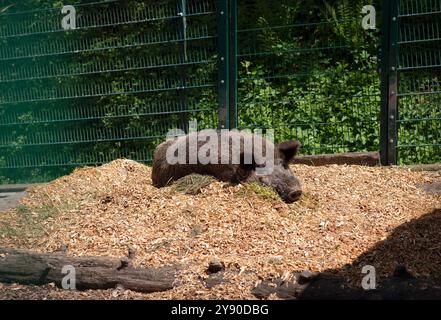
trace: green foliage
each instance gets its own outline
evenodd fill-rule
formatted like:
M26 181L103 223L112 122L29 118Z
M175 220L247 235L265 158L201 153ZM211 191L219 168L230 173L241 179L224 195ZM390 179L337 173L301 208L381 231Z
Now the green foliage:
M302 153L327 153L353 151L379 151L380 91L379 60L381 7L378 1L330 1L277 1L277 4L260 2L254 6L254 10L249 7L243 8L240 24L239 43L241 55L239 70L239 114L240 126L244 128L275 128L276 140L297 138L303 143ZM404 93L399 99L399 163L439 162L441 158L440 139L440 83L439 76L419 70L412 73L400 73L399 92ZM402 46L403 55L402 62L410 66L428 63L436 64L438 54L431 44L424 45ZM373 4L377 9L377 30L364 30L361 25L363 5ZM430 24L425 20L412 22L416 26L413 34L405 30L403 35L414 40L426 36L419 31L423 28L430 29ZM424 10L430 11L430 7L424 4ZM433 55L427 50L435 50Z
M253 40L240 42L241 51L254 53L241 58L239 72L239 117L241 127L258 128L275 128L277 140L296 138L303 143L303 153L312 153L378 150L379 138L380 79L377 69L378 32L363 30L361 26L361 6L367 3L346 1L333 3L325 2L321 5L302 3L288 3L284 2L279 12L276 7L268 16L257 18L257 26L252 26L252 21L243 22L242 29L254 29L256 32L247 32L247 36ZM270 21L277 15L277 22ZM305 18L305 12L312 13ZM281 27L271 28L275 25Z
M46 181L70 172L77 166L101 164L122 157L148 163L156 145L163 140L169 129L178 128L185 129L190 119L197 119L203 127L216 127L217 98L214 84L217 76L215 57L213 11L207 1L199 4L188 2L187 9L194 14L186 19L185 37L199 40L184 42L179 40L183 35L181 19L177 19L176 0L152 1L110 1L72 0L68 5L76 5L78 30L65 32L60 30L62 1L36 0L23 0L10 6L0 4L0 9L9 13L30 12L26 14L0 16L0 34L11 35L0 39L5 50L0 54L11 56L12 60L0 60L0 182L35 182ZM4 76L20 80L2 82ZM24 55L25 59L15 59Z

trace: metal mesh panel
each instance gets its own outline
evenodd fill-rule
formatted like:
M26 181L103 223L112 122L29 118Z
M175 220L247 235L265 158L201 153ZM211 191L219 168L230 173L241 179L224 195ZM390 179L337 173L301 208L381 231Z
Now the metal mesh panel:
M134 1L69 1L76 11L76 29L65 31L61 23L66 14L57 2L47 1L0 1L0 137L0 182L23 182L46 181L67 173L77 166L101 164L122 157L149 163L154 148L172 128L186 129L188 120L197 119L201 127L214 127L217 122L216 86L217 66L215 62L217 41L215 1L204 0Z
M239 64L238 89L238 119L240 128L275 128L276 141L295 138L303 143L303 152L308 154L353 151L378 150L379 132L380 80L377 70L377 55L379 44L379 27L375 30L363 30L361 23L361 9L367 2L351 3L347 1L311 2L281 1L256 2L243 0L239 2L238 27Z
M441 18L441 2L434 0L421 1L409 0L400 0L399 5L398 28L398 56L399 66L398 97L399 117L397 121L398 125L398 158L400 163L428 163L441 161Z

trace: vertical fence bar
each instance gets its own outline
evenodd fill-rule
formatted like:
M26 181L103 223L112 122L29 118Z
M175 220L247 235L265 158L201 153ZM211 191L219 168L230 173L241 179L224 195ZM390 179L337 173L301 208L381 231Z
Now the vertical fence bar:
M219 65L218 87L219 120L219 125L221 129L229 129L229 106L228 108L229 100L229 49L229 35L228 28L229 24L228 17L228 1L224 0L218 0L217 6L218 26L217 30L218 38L218 67Z
M398 21L399 9L398 11L399 0L390 0L391 6L390 11L391 19L390 36L389 65L389 74L388 87L389 85L388 104L388 165L397 164L397 151L398 137L397 133L398 107Z
M397 163L397 129L396 122L398 114L398 101L397 97L398 85L398 76L397 72L398 64L398 0L383 0L382 34L381 77L381 112L380 135L381 161L382 165L391 165Z
M186 0L180 0L178 14L182 17L179 20L179 33L183 40L179 42L179 64L182 64L179 68L180 82L180 89L178 89L178 93L180 104L181 110L188 110L188 100L186 92L186 80L187 68L185 64L187 63L187 28L186 5ZM188 133L188 124L189 116L187 112L182 112L179 114L181 125L181 129Z
M381 62L380 66L381 78L381 98L380 131L380 147L381 165L388 165L389 161L388 160L388 102L389 88L388 84L389 70L389 47L390 39L389 41L390 29L390 0L383 0L382 5L382 9L381 52Z
M237 58L237 0L230 0L229 9L229 75L229 128L232 129L236 128L238 124L237 105L237 77L238 73Z

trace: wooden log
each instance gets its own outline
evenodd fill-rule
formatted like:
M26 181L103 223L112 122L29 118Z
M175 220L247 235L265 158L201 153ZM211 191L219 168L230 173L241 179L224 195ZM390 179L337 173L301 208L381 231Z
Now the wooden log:
M421 164L417 165L411 165L403 166L403 168L409 169L409 170L414 172L431 171L441 171L441 164Z
M175 280L176 266L171 267L153 268L135 268L131 266L130 259L126 257L122 259L106 257L94 257L90 256L78 257L67 256L64 252L46 253L39 253L26 250L21 250L0 248L0 282L9 283L31 284L40 285L51 283L55 283L57 286L62 287L62 280L67 274L62 272L63 266L73 266L75 269L75 275L76 289L82 290L91 289L109 289L117 286L121 286L126 289L141 292L155 292L168 290L173 288Z
M345 165L343 164L350 165L376 166L380 165L380 157L379 152L356 152L352 153L328 154L319 155L301 156L294 158L291 163L296 164L304 164L314 166L320 166L334 164Z

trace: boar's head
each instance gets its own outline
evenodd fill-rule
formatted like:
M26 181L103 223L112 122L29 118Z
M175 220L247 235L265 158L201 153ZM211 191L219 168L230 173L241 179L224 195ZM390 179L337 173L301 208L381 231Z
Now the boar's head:
M274 148L274 161L271 172L267 174L258 174L257 169L265 165L259 165L253 162L252 164L241 164L238 170L238 173L241 177L240 181L247 182L257 182L274 188L285 202L290 203L298 201L302 193L300 182L294 175L289 167L289 163L297 153L300 146L299 141L286 141L276 145Z

